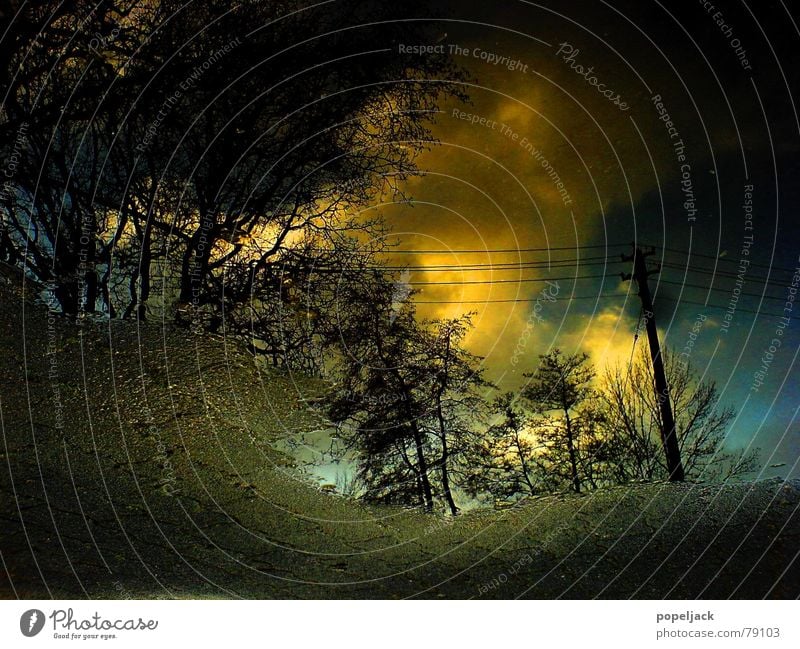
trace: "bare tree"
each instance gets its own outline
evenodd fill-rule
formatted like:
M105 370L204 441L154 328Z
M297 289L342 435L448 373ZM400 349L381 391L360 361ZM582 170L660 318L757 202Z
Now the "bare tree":
M651 387L654 380L649 360L645 352L639 352L628 368L620 367L611 368L605 373L599 393L605 418L604 425L609 453L614 457L612 471L617 482L637 480L649 481L668 477L667 468L664 462L659 435L661 410ZM690 364L682 362L679 356L667 350L664 355L666 373L669 384L681 453L687 476L697 480L724 479L742 475L753 470L757 463L758 452L736 453L723 450L727 427L736 414L732 408L719 408L719 397L714 381L701 381Z

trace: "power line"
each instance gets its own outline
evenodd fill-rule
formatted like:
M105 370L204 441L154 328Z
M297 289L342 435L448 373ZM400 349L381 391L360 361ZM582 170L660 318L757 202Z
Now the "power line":
M514 283L539 283L551 281L564 281L594 279L615 279L620 277L612 272L603 274L581 275L554 277L530 278L498 279L472 280L436 281L408 281L408 285L421 286L433 286L488 285ZM695 284L682 281L677 281L661 278L660 283L699 289L723 292L731 292L733 288L718 287ZM784 301L782 297L745 292L740 292L740 295L744 296ZM765 286L772 288L785 288L784 286L764 281Z
M601 274L599 275L586 275L562 277L534 278L508 279L479 280L457 281L410 282L406 282L411 285L427 286L434 285L452 285L456 286L465 285L487 285L509 283L540 283L552 281L564 281L590 279L599 279L611 277L615 277L615 275Z
M610 266L615 264L626 263L622 260L604 257L588 257L581 259L560 259L549 261L538 260L534 261L458 264L416 265L394 266L373 266L358 268L316 268L316 272L372 271L379 270L394 272L410 271L423 273L428 272L500 272L520 270L575 268L583 266ZM734 279L738 279L740 275L724 269L713 270L702 266L684 265L668 261L661 264L665 268L681 271L695 272L711 276L716 276ZM785 284L779 283L760 275L748 275L744 281L756 282L777 288L785 288ZM609 273L608 277L614 277L615 273Z
M331 273L385 271L414 271L419 273L450 272L474 273L487 272L498 273L512 271L535 270L576 269L582 266L605 266L622 263L627 263L620 259L610 259L601 256L582 259L563 259L550 262L534 261L530 262L462 265L457 264L429 266L425 265L413 266L334 268L314 268L310 272ZM550 281L563 281L595 279L614 279L618 276L612 272L601 274L528 278L437 281L412 281L407 283L414 286L443 286L539 283ZM667 262L661 266L674 270L739 280L740 275L721 270L714 271L710 269L688 265L684 266ZM716 287L671 280L662 277L661 283L703 290L711 290L719 292L730 292L734 288ZM779 284L760 276L748 276L745 281L755 282L766 287L777 289L786 289L786 284ZM739 292L742 296L780 301L785 298L748 292Z
M581 275L554 277L474 280L430 281L411 281L406 283L414 286L439 285L457 286L462 285L488 285L514 283L539 283L551 281L564 281L594 279L616 279L619 275L612 273ZM693 284L687 282L670 280L662 278L659 282L678 286L723 292L731 292L733 288L717 287ZM780 301L785 299L780 297L746 292L739 293L744 296L776 300ZM733 279L739 277L735 275L726 275L722 273L705 273L687 267L688 272L698 272L710 275L715 275ZM785 288L785 286L763 280L763 285L772 288ZM749 280L763 279L750 277Z
M444 272L479 273L485 272L500 273L511 271L569 269L584 266L606 266L628 262L621 258L611 258L605 255L583 257L509 262L399 266L328 267L309 268L310 273L335 273L379 271L388 272L412 271L422 273ZM415 286L442 286L538 283L550 281L561 281L615 278L614 272L604 274L577 275L570 277L548 277L451 281L417 281L408 283ZM578 246L567 246L543 248L438 251L418 250L391 251L405 253L496 253L561 251L587 249L606 249L630 244L615 243ZM742 274L735 274L726 269L715 269L686 263L682 264L674 260L666 260L660 265L673 270L731 279L742 279ZM662 277L661 282L675 286L729 293L732 289L673 281ZM727 259L663 246L662 250L675 254L689 255L721 262L737 263L735 259ZM750 275L743 279L769 288L786 289L785 284L777 284L766 277ZM784 298L747 292L739 292L742 296L779 301ZM789 272L794 272L788 269L751 263L750 266Z
M363 267L369 270L394 270L398 271L411 270L431 271L436 270L466 270L487 268L488 269L546 268L570 267L580 265L614 264L623 263L618 259L610 259L604 256L593 256L595 257L558 259L550 260L538 260L514 262L498 262L459 264L443 264L431 265L379 266Z
M659 248L665 251L685 255L688 257L698 257L713 260L719 262L723 262L738 263L736 259L703 254L691 251L684 251L677 249L665 247L661 247ZM795 273L797 269L793 269L772 265L768 265L751 262L749 266L766 269L791 273Z
M662 283L691 288L729 293L733 290L731 289L713 287L673 281L663 279L659 279L659 283ZM749 297L786 302L785 298L767 295L761 295L753 293L744 292L740 292L739 295Z
M425 301L419 301L415 300L415 304L451 304L455 305L468 304L480 304L519 303L533 303L542 298L520 298L518 299L478 300L461 301L455 300ZM655 302L663 300L675 302L680 306L687 305L694 305L723 310L728 310L729 306L724 306L711 303L706 303L683 299L674 298L662 295L659 295ZM626 296L623 294L601 294L597 295L571 296L565 299L569 301L580 300L619 299ZM800 320L800 315L796 315L784 316L780 314L769 312L751 310L743 308L737 308L736 311L760 316L777 318L786 317L795 320Z
M524 248L502 249L456 249L448 250L418 249L392 250L384 251L385 254L477 254L501 254L531 252L567 251L587 249L606 249L615 247L630 246L626 243L624 244L603 244L580 246L550 247L542 248Z
M775 281L759 275L740 274L725 270L714 270L701 267L686 266L669 262L665 262L661 264L663 268L682 271L687 270L711 276L716 276L734 279L742 278L743 281L754 282L761 282L767 284L773 283ZM776 286L786 287L781 284L773 284Z
M708 304L701 302L675 298L668 296L661 295L656 299L659 300L666 299L664 300L676 302L679 305L688 304L724 310L728 310L729 306L724 306L708 303ZM768 312L751 310L737 307L736 312L740 312L752 314L760 316L765 316L778 318L787 317L794 320L800 320L800 315L792 315L786 316L779 314Z
M506 254L536 252L567 251L602 249L606 249L629 246L629 243L614 243L577 246L546 247L536 248L480 249L456 249L450 250L416 249L384 251L384 254L454 254ZM696 252L667 247L657 247L666 252L677 254L687 257L697 257L723 263L740 263L737 259L704 254ZM779 266L762 264L751 262L748 266L774 271L793 273L797 270ZM519 262L523 263L555 263L567 261L572 262L581 262L591 259L598 259L598 257L589 257L585 258L544 260L540 262ZM700 271L721 273L726 271L702 267L695 267ZM609 263L614 263L622 260L605 257ZM664 264L678 264L674 261L665 261ZM502 265L502 264L487 264L487 266ZM425 268L425 266L418 266L418 268ZM389 267L394 269L403 267ZM456 264L452 267L461 267ZM478 264L470 264L471 267Z
M577 265L573 264L541 265L536 262L530 264L483 267L475 267L454 265L432 267L428 266L385 268L354 268L350 269L320 268L313 269L311 272L339 273L355 271L384 270L398 271L415 269L416 273L451 272L501 272L531 270L549 270L573 268L577 269L583 266L608 266L605 260ZM614 271L602 274L580 275L570 276L500 279L457 280L447 281L410 281L405 283L415 286L444 286L540 283L551 281L572 281L592 279L615 280L618 276ZM731 292L734 288L716 287L671 280L662 277L661 283L690 288L723 292ZM669 269L700 273L709 276L717 276L737 280L738 275L729 274L719 271L715 273L702 269L691 267L679 267L669 264L665 264ZM772 282L760 277L750 277L748 280L773 289L786 289L785 285ZM746 292L739 292L743 296L781 301L785 298ZM618 260L610 263L622 263Z
M415 300L415 304L485 304L508 303L528 303L540 301L541 297L535 298L500 299L496 300L469 300L455 301L451 300L431 301L419 301ZM599 295L571 296L564 298L570 301L575 300L585 300L589 299L594 300L598 299L611 298L618 299L625 296L621 294L601 294Z
M606 261L593 261L577 264L573 262L567 263L557 263L525 262L517 264L484 264L464 265L410 266L364 267L314 268L307 270L310 273L378 272L382 271L397 272L407 271L420 273L447 272L499 272L529 270L549 270L569 268L578 268L584 266L607 266L621 262L604 260Z

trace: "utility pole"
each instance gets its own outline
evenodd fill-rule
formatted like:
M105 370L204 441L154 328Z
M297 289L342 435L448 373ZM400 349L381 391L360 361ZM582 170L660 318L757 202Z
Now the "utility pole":
M647 270L645 259L656 252L652 248L647 251L635 247L633 255L622 255L622 260L628 262L633 261L633 274L621 273L623 281L635 280L639 290L638 294L641 300L648 339L655 380L656 398L660 408L662 424L661 435L670 481L684 481L684 474L667 380L657 330L652 300L648 284L648 276L660 272L660 266L652 270Z

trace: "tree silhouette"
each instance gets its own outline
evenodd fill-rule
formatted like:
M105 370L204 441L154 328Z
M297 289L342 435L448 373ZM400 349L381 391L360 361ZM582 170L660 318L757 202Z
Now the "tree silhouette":
M276 267L317 263L316 251L297 242L312 239L331 254L350 236L377 234L376 224L353 215L352 207L397 190L399 181L415 171L414 157L430 140L427 125L440 97L457 93L458 72L445 56L416 57L398 52L397 44L429 39L424 22L409 19L426 10L423 3L306 6L302 2L249 0L235 6L146 0L95 2L43 2L3 13L14 17L0 47L0 63L9 81L0 122L0 151L8 154L24 131L24 154L3 195L2 256L52 286L65 314L103 310L110 316L145 317L149 307L168 310L174 302L181 322L190 310L212 328L269 280ZM236 285L225 293L226 272L238 270ZM160 298L153 298L153 283L161 282Z
M628 368L619 366L606 370L599 395L606 420L605 425L609 453L614 457L613 466L616 481L664 479L668 476L660 441L660 407L650 387L653 383L652 370L646 352L640 352ZM734 417L736 412L731 408L718 409L719 397L714 381L702 381L689 363L683 363L677 355L667 350L664 355L666 375L669 382L676 422L676 431L687 476L693 479L724 479L744 474L754 469L758 454L756 450L739 454L722 451L727 427Z
M425 381L424 369L415 357L414 341L419 339L418 324L411 304L404 304L398 311L392 307L392 288L383 273L364 273L361 284L347 286L348 315L340 321L339 333L342 343L342 358L338 368L337 389L330 399L329 416L337 425L347 448L357 456L359 481L366 486L365 499L376 502L421 504L428 510L433 510L434 500L430 464L432 439L420 425L424 407L415 393Z
M462 342L471 325L470 317L419 323L410 300L396 304L394 287L383 284L384 276L376 273L371 279L367 274L360 285L350 285L348 296L349 311L339 328L343 346L336 388L330 399L329 415L338 426L347 448L357 456L359 482L364 486L366 500L422 505L430 511L439 497L452 514L459 512L453 493L452 474L459 475L465 452L476 432L476 422L485 403L484 391L493 388L482 376L480 359L464 350Z
M523 494L533 494L543 490L544 482L535 456L543 447L540 440L534 437L532 418L515 393L507 392L496 398L492 404L491 409L496 415L483 435L473 436L461 468L461 475L465 490L474 497L487 493L498 499L506 499Z
M579 468L578 447L581 432L588 422L588 414L579 409L592 393L591 383L595 375L594 369L588 363L589 358L587 354L564 355L558 348L540 357L540 364L534 373L524 374L532 380L522 393L531 404L533 410L543 416L555 412L558 416L548 416L538 422L539 435L545 440L547 455L555 468L560 467L561 451L565 452L572 489L579 493L581 489L581 477Z
M453 516L459 511L453 497L450 473L455 467L456 473L473 441L486 403L486 394L495 387L484 378L480 358L466 351L463 347L464 338L472 326L471 314L457 318L434 321L421 329L423 335L418 344L418 353L426 383L430 385L429 393L422 392L420 398L426 405L424 409L423 426L432 429L437 438L440 455L437 462L440 472L443 497Z

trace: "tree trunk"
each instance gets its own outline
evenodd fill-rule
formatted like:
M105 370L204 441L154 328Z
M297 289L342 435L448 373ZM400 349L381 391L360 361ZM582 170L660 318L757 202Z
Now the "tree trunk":
M420 472L408 456L402 443L397 446L398 447L405 463L414 475L417 488L417 493L419 500L418 504L422 507L426 505L424 490Z
M421 433L415 422L411 419L411 426L413 434L417 456L417 460L419 469L420 481L421 481L426 510L433 511L433 499L432 490L429 479L427 462L425 458L423 441Z
M139 287L139 292L137 304L137 319L142 320L146 320L146 310L151 288L151 265L152 261L151 242L151 227L149 223L145 226L143 234L142 248L140 262L138 272L140 276Z
M532 495L536 493L534 486L531 480L530 480L527 463L525 459L518 431L515 427L514 431L515 445L516 446L524 479L529 488L529 490Z
M576 493L580 493L580 480L578 472L576 452L574 442L571 420L568 411L565 409L565 418L567 434L567 439L569 456L571 467L571 472L573 488Z
M129 299L128 304L122 316L123 319L130 319L133 315L138 306L138 293L137 289L138 271L135 267L132 271L128 282L129 286Z
M217 235L217 228L216 215L205 209L205 203L201 201L200 206L201 222L187 244L182 261L180 283L180 294L179 301L184 304L198 306L208 301L208 296L204 295L205 280L208 275L212 248Z
M449 459L449 451L447 441L447 428L443 413L442 404L442 399L446 385L449 380L449 367L451 348L451 340L448 332L445 354L445 360L443 372L443 377L436 395L436 404L438 421L442 446L441 465L442 485L446 502L453 516L457 515L459 510L453 499L450 486L448 465Z
M443 446L441 471L442 477L442 484L446 502L453 516L459 514L459 509L456 505L453 499L449 480L449 474L447 466L448 458L448 452L445 444Z
M72 318L77 317L80 303L79 290L78 283L73 280L62 280L56 280L56 286L54 290L54 295L60 306L64 315Z
M85 275L86 289L85 304L84 309L86 313L93 313L96 311L96 307L98 295L98 283L97 272L94 263L90 263Z
M441 463L441 467L442 485L446 502L452 514L457 515L459 510L453 499L450 486L448 465L449 459L449 451L447 441L447 433L441 403L441 393L437 397L437 413L440 431L440 435L442 444Z
M405 415L410 427L414 441L421 484L425 503L425 507L427 511L433 511L433 497L432 490L428 473L429 470L425 456L424 445L422 435L410 406L412 402L410 391L402 377L398 374L401 392L403 399Z
M103 276L100 283L101 293L102 299L109 317L111 319L116 318L116 311L114 307L111 294L111 290L109 285L112 273L112 267L110 261L108 261L106 271Z

